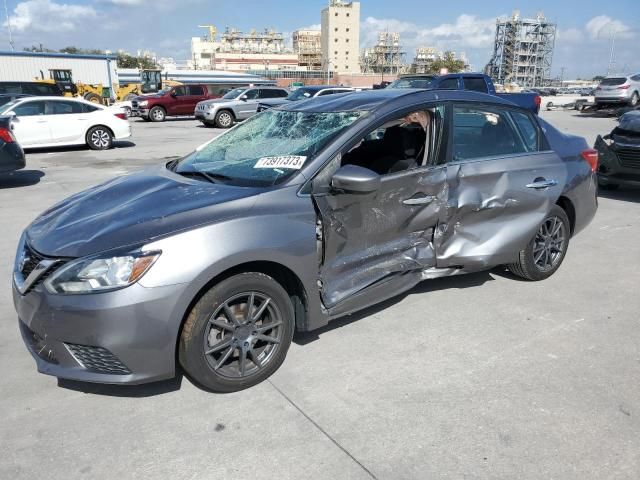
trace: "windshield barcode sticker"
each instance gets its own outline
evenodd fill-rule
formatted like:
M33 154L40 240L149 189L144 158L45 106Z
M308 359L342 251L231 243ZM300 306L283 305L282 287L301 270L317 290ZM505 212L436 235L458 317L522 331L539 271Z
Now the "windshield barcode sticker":
M307 158L306 156L289 155L287 156L278 156L264 157L260 158L254 166L254 168L266 168L273 169L277 168L294 169L296 170L301 169Z

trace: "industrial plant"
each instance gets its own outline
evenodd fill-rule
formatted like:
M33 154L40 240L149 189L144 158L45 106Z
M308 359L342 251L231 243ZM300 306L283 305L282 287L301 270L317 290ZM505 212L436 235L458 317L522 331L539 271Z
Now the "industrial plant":
M551 81L551 70L556 31L556 24L548 21L540 11L534 19L521 18L519 11L515 11L509 19L497 19L493 56L486 67L486 73L492 77L498 84L505 84L514 83L522 87L535 87L548 85Z

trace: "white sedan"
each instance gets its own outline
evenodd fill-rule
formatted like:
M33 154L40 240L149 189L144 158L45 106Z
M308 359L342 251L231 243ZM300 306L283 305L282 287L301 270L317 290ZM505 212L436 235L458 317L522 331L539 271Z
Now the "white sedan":
M131 137L131 127L122 110L106 107L80 99L61 97L28 97L15 100L0 107L0 115L13 116L12 125L13 133L23 148L36 148L87 144L91 149L102 150L111 148L113 141Z

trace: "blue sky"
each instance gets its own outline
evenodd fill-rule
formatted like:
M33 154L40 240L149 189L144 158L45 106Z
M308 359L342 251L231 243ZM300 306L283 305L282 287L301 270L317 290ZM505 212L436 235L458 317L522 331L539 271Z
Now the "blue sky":
M541 9L550 20L559 24L552 74L559 75L561 67L565 67L565 77L588 77L606 72L612 31L616 33L615 50L616 65L620 70L640 71L640 5L637 0L582 1L542 0L535 2L475 1L435 2L412 0L362 0L361 5L361 48L374 43L377 32L383 30L398 31L411 59L417 46L426 45L465 53L476 70L483 68L491 55L496 17L509 14L518 7L523 16L532 17ZM321 10L327 2L322 0L273 0L269 2L254 0L233 1L229 0L7 0L16 49L41 43L50 48L60 48L69 45L135 52L139 49L147 49L180 61L189 57L190 37L204 34L197 24L215 24L220 30L227 26L243 30L273 28L288 35L297 28L319 26ZM9 50L6 20L2 11L0 49Z

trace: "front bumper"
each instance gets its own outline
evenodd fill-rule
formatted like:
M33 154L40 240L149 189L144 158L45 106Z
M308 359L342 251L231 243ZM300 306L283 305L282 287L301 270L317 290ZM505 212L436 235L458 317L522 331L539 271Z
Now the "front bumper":
M132 116L148 117L150 108L146 108L134 107L136 108L132 108Z
M137 384L170 378L175 375L175 362L176 342L184 312L179 311L180 298L184 292L185 284L153 288L147 288L135 284L127 288L111 292L85 295L50 295L41 284L23 297L13 285L13 300L19 319L20 329L26 346L36 361L38 372L62 378L91 382L119 384Z
M196 119L200 120L213 121L215 117L215 111L213 110L195 110L194 113Z
M598 181L601 185L623 185L640 187L640 144L635 146L631 145L618 146L617 144L609 145L599 136L596 140L594 147L599 152Z

